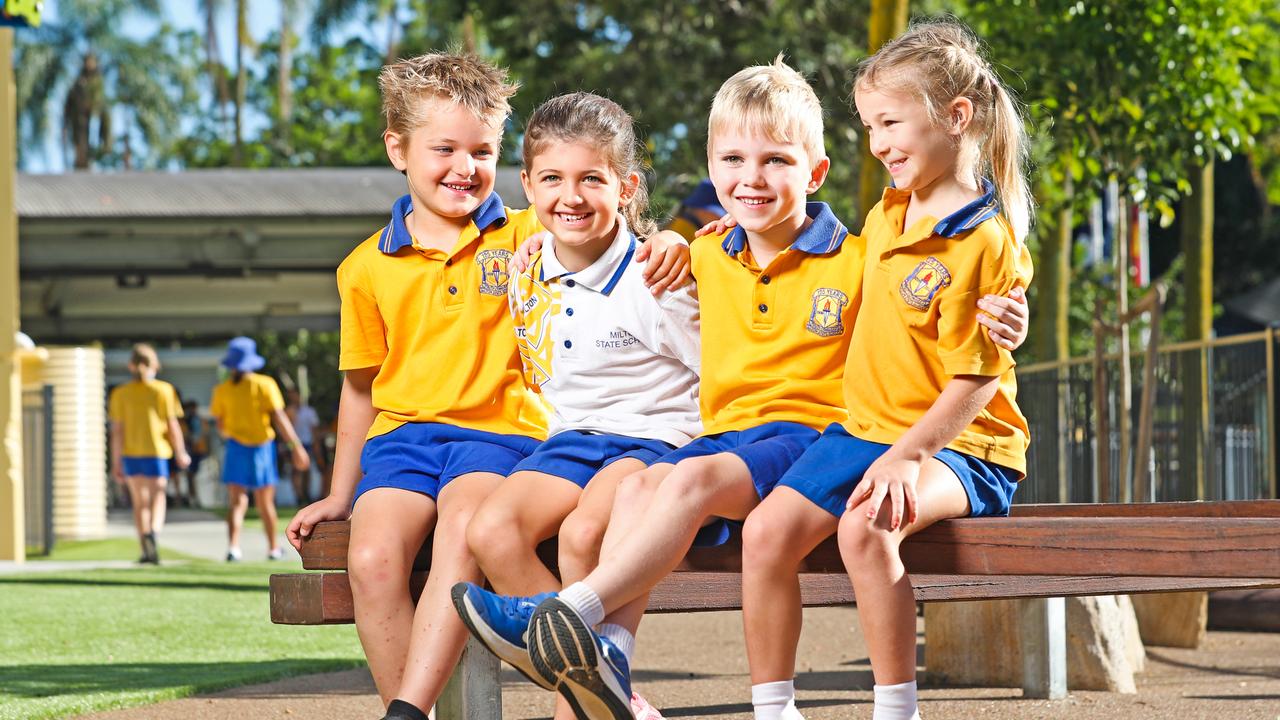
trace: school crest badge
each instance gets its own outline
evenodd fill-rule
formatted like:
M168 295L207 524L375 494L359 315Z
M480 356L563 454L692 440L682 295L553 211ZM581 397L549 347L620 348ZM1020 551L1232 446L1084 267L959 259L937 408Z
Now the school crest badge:
M935 258L931 256L919 263L915 268L902 282L900 286L900 295L908 305L918 310L927 310L938 291L950 285L952 278L950 273L944 265Z
M820 288L813 293L811 311L810 315L805 327L809 331L822 337L840 336L845 330L842 320L843 311L849 302L848 297L844 292L830 288Z
M488 249L477 254L476 261L480 268L481 276L479 289L482 294L498 296L503 296L507 294L509 276L507 267L513 253L504 249Z

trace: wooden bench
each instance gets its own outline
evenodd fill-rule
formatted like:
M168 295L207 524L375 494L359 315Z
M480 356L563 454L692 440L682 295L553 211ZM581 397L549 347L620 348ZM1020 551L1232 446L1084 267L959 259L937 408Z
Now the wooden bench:
M1036 647L1026 652L1024 692L1033 697L1061 697L1065 692L1065 635L1062 596L1280 587L1280 500L1252 501L1109 504L1017 505L1009 518L968 518L941 522L909 538L902 550L918 602L1021 598L1056 598L1028 605L1022 619L1024 634ZM302 547L303 568L330 572L273 575L270 580L271 616L274 623L311 625L353 622L352 599L346 569L348 522L320 523ZM720 547L695 549L651 594L650 613L741 609L741 546L735 541ZM497 660L472 643L437 709L439 720L501 718ZM833 537L813 550L802 567L801 590L806 607L854 604L855 598ZM417 556L411 587L416 601L429 568L430 541ZM555 547L550 541L539 548L540 555L554 569Z

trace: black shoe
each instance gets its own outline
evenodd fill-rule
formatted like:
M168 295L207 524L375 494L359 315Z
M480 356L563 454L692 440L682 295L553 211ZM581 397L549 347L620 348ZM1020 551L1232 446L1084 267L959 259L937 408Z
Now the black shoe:
M428 715L414 705L403 700L395 699L389 704L386 714L382 720L428 720Z
M144 534L142 540L143 556L139 559L139 563L159 565L159 561L158 550L155 532Z

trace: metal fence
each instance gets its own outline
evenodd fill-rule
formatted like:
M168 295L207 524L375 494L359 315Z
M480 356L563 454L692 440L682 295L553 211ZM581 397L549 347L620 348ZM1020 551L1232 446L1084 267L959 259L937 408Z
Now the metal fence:
M1105 374L1105 437L1099 437L1095 384L1097 376L1094 358L1078 358L1059 363L1042 363L1018 369L1019 405L1028 418L1031 430L1028 476L1018 493L1018 502L1104 502L1277 498L1277 345L1280 334L1270 328L1264 332L1162 346L1155 355L1150 449L1143 457L1123 461L1117 413L1120 364L1118 355L1107 356L1101 369ZM1134 387L1128 448L1137 448L1145 357L1137 352L1131 358ZM1145 462L1153 480L1148 487L1133 487L1135 464ZM1107 458L1106 472L1099 472L1099 455ZM1100 453L1099 442L1105 443L1110 452Z
M54 545L53 514L53 386L46 385L37 389L24 390L22 394L22 417L25 543L27 547L47 556Z

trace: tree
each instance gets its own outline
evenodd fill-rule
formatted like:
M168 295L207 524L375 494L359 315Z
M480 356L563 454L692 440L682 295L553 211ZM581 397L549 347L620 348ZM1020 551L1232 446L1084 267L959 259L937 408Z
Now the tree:
M50 124L49 107L57 102L59 107L58 126L63 148L71 150L71 167L85 170L94 165L117 166L133 163L135 145L157 163L166 158L178 130L181 111L194 96L192 71L183 63L181 44L188 39L162 22L154 36L138 41L119 34L120 19L137 14L159 19L159 0L61 0L57 20L18 35L15 63L21 121L20 163L27 161L31 148L40 148Z

